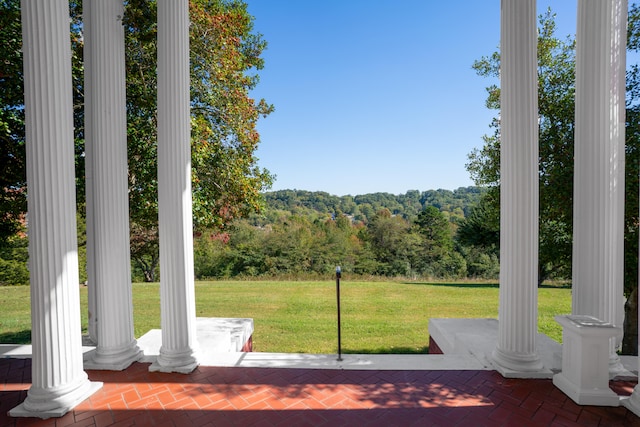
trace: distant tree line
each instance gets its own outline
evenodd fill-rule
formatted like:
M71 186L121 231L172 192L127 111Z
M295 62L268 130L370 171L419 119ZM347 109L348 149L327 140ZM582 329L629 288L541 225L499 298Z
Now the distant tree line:
M287 190L265 193L266 208L263 214L235 221L226 230L201 233L196 236L194 252L196 277L200 279L209 278L315 275L329 275L339 264L344 272L359 275L396 276L415 278L461 278L466 277L497 278L499 266L496 247L483 248L465 244L458 238L462 230L467 230L466 221L486 191L478 186L454 190L410 191L403 195L383 193L340 197L321 192Z
M352 275L419 278L459 278L468 277L497 279L499 267L497 247L482 247L466 243L465 232L475 233L472 222L487 191L479 186L453 190L410 191L400 195L385 193L338 197L327 193L296 190L283 190L263 194L266 204L261 213L233 221L227 226L196 231L194 241L194 264L196 279L258 277L318 277L330 275L338 264L345 273ZM15 236L11 243L0 246L0 285L28 284L26 237ZM157 262L143 263L132 259L133 281L159 280L159 266ZM86 239L84 222L78 219L80 275L82 281L86 280L86 252L83 243Z

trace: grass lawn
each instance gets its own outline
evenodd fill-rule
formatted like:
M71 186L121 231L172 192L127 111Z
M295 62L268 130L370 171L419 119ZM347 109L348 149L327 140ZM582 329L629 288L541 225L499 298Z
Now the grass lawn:
M342 353L422 353L428 351L428 318L496 318L498 311L498 284L459 283L359 282L350 282L343 278L341 285ZM270 352L333 353L337 351L336 281L228 281L196 282L196 309L198 317L250 317L254 319L254 351ZM30 320L29 287L0 287L0 343L27 343L30 339ZM571 289L560 287L544 287L539 289L539 330L557 341L561 341L561 329L553 317L558 314L569 314L571 309ZM151 329L160 328L160 299L159 284L133 284L134 332L137 338ZM87 323L87 289L81 286L82 324L85 332Z

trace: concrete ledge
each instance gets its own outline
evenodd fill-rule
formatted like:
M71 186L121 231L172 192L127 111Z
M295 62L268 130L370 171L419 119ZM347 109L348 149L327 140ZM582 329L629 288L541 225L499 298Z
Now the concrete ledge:
M202 356L199 360L202 366L326 369L399 370L494 370L493 366L488 359L497 341L497 319L430 319L430 338L442 347L443 354L343 354L341 363L337 361L337 354L255 353L230 351L230 347L237 348L237 343L251 337L253 330L253 321L237 332L235 340L230 330L207 331L207 341L201 344ZM138 345L147 353L141 362L154 362L159 352L161 337L160 329L147 333L138 340ZM6 345L0 345L0 357L23 358L31 358L31 345ZM561 366L561 345L541 334L538 346L543 346L544 352L550 354L545 359L558 357L557 366ZM638 359L634 356L620 356L627 371L626 377L631 378L636 376L638 368ZM198 338L201 334L199 328L212 323L197 319ZM222 337L228 345L217 344L216 337ZM90 346L83 346L83 352L89 352L95 348ZM217 324L228 325L228 321Z
M0 344L0 358L12 358L19 359L32 358L32 344ZM83 355L84 355L96 349L94 346L89 346L83 345L82 348Z
M482 365L493 366L491 356L497 344L498 330L498 320L489 318L479 319L459 319L441 318L429 320L429 329L430 337L446 356L456 355L471 355L479 360ZM543 334L537 334L537 352L541 359L544 366L553 374L560 372L562 368L562 345ZM638 369L638 358L634 356L619 356L625 370L619 372L617 378L632 378L637 377ZM544 377L552 378L552 374Z
M213 337L219 333L229 333L229 343L228 352L240 352L246 349L245 351L251 351L252 336L254 331L254 326L253 319L249 318L197 318L196 323L198 340L200 340L201 346L203 351L210 351L203 346L210 343L209 334Z
M429 330L430 336L436 343L445 355L461 354L475 356L483 365L493 366L491 355L496 347L498 336L498 320L489 318L479 319L445 319L429 319ZM544 378L551 378L554 372L559 372L561 368L562 356L562 346L543 334L538 334L537 341L537 352L540 357L545 368Z
M267 353L253 352L249 353L222 353L213 356L212 364L202 363L203 366L276 368L324 369L355 370L492 370L492 368L482 364L474 357L462 355L392 354L342 354L342 361L337 361L337 354Z
M196 318L196 335L200 350L199 359L202 364L213 362L217 356L214 355L232 352L240 352L247 347L247 343L251 344L251 338L254 330L253 325L253 319L247 318ZM162 340L162 331L158 329L152 329L137 340L138 344L144 355L139 361L154 363L159 353Z

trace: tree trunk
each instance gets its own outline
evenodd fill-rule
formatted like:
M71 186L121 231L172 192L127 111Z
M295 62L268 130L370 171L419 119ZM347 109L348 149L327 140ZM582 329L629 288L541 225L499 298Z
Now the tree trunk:
M638 289L636 286L628 297L625 306L624 331L624 336L622 344L622 354L627 355L638 355Z
M154 282L155 280L155 276L154 271L153 269L149 270L145 269L143 271L144 277L144 281L148 283Z
M540 288L543 282L549 277L549 273L546 268L544 268L539 262L538 267L538 281L537 285L539 289Z
M159 261L159 257L153 256L149 262L140 257L132 257L133 262L139 267L143 274L144 278L144 282L150 283L156 281L156 269Z

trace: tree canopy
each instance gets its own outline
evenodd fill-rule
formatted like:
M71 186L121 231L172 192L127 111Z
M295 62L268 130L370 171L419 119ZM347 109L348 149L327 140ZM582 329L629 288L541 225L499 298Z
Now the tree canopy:
M455 231L465 212L478 202L482 191L472 187L454 190L409 191L405 194L373 193L364 196L333 196L325 192L313 192L297 190L284 190L266 193L267 206L263 214L236 221L222 233L202 233L195 238L195 253L196 277L201 278L212 277L259 276L268 277L330 275L339 264L345 274L369 275L418 279L471 277L493 279L497 278L497 257L456 245ZM357 213L373 209L372 204L379 209L366 215ZM430 203L424 196L438 194Z
M3 60L0 64L0 245L7 242L7 240L22 228L21 220L26 210L26 190L25 145L23 81L21 41L21 30L19 1L2 0L0 4L0 38L3 42L1 49Z
M253 100L249 93L259 83L258 72L265 65L261 55L267 44L261 36L253 31L253 17L248 13L246 4L239 0L193 0L189 2L191 26L190 31L192 126L192 167L194 224L197 229L221 228L234 219L259 210L265 205L261 192L270 187L273 178L268 171L258 166L255 154L260 138L256 128L257 120L273 112L273 106L262 100ZM152 271L157 262L157 243L156 48L156 2L147 0L133 0L125 3L124 23L126 62L126 102L132 256L142 268ZM20 0L2 0L0 4L0 34L3 44L0 48L3 59L0 76L0 241L6 241L20 229L26 209L26 172L21 43ZM84 155L82 1L72 0L70 4L75 136L79 211L84 212Z
M264 100L256 101L250 97L250 92L259 83L258 71L264 67L264 61L260 56L267 45L259 34L253 33L253 18L248 13L246 4L240 0L190 1L190 33L193 213L195 230L222 228L234 219L261 210L264 202L261 192L270 187L273 178L268 171L258 166L255 154L260 139L256 127L259 117L264 117L273 111L273 107ZM130 202L132 241L132 257L150 280L155 280L154 272L158 261L157 213L156 112L156 3L145 0L135 0L126 3L124 16L127 71L127 104Z
M555 15L549 10L539 17L538 46L539 139L540 195L540 237L539 260L539 283L554 276L569 277L571 269L573 198L573 167L574 93L575 41L570 37L560 39L556 37ZM467 168L476 184L489 186L491 194L483 204L483 210L492 209L495 213L484 212L490 217L499 218L500 127L497 117L493 122L494 134L484 136L484 146L471 152ZM475 62L473 67L480 76L498 78L500 69L500 52L494 53ZM500 88L491 84L487 89L488 95L486 104L488 108L500 110ZM475 230L488 239L495 238L495 233L490 230ZM499 243L487 241L481 244L487 246ZM475 215L475 226L481 226ZM485 223L490 227L496 220Z

